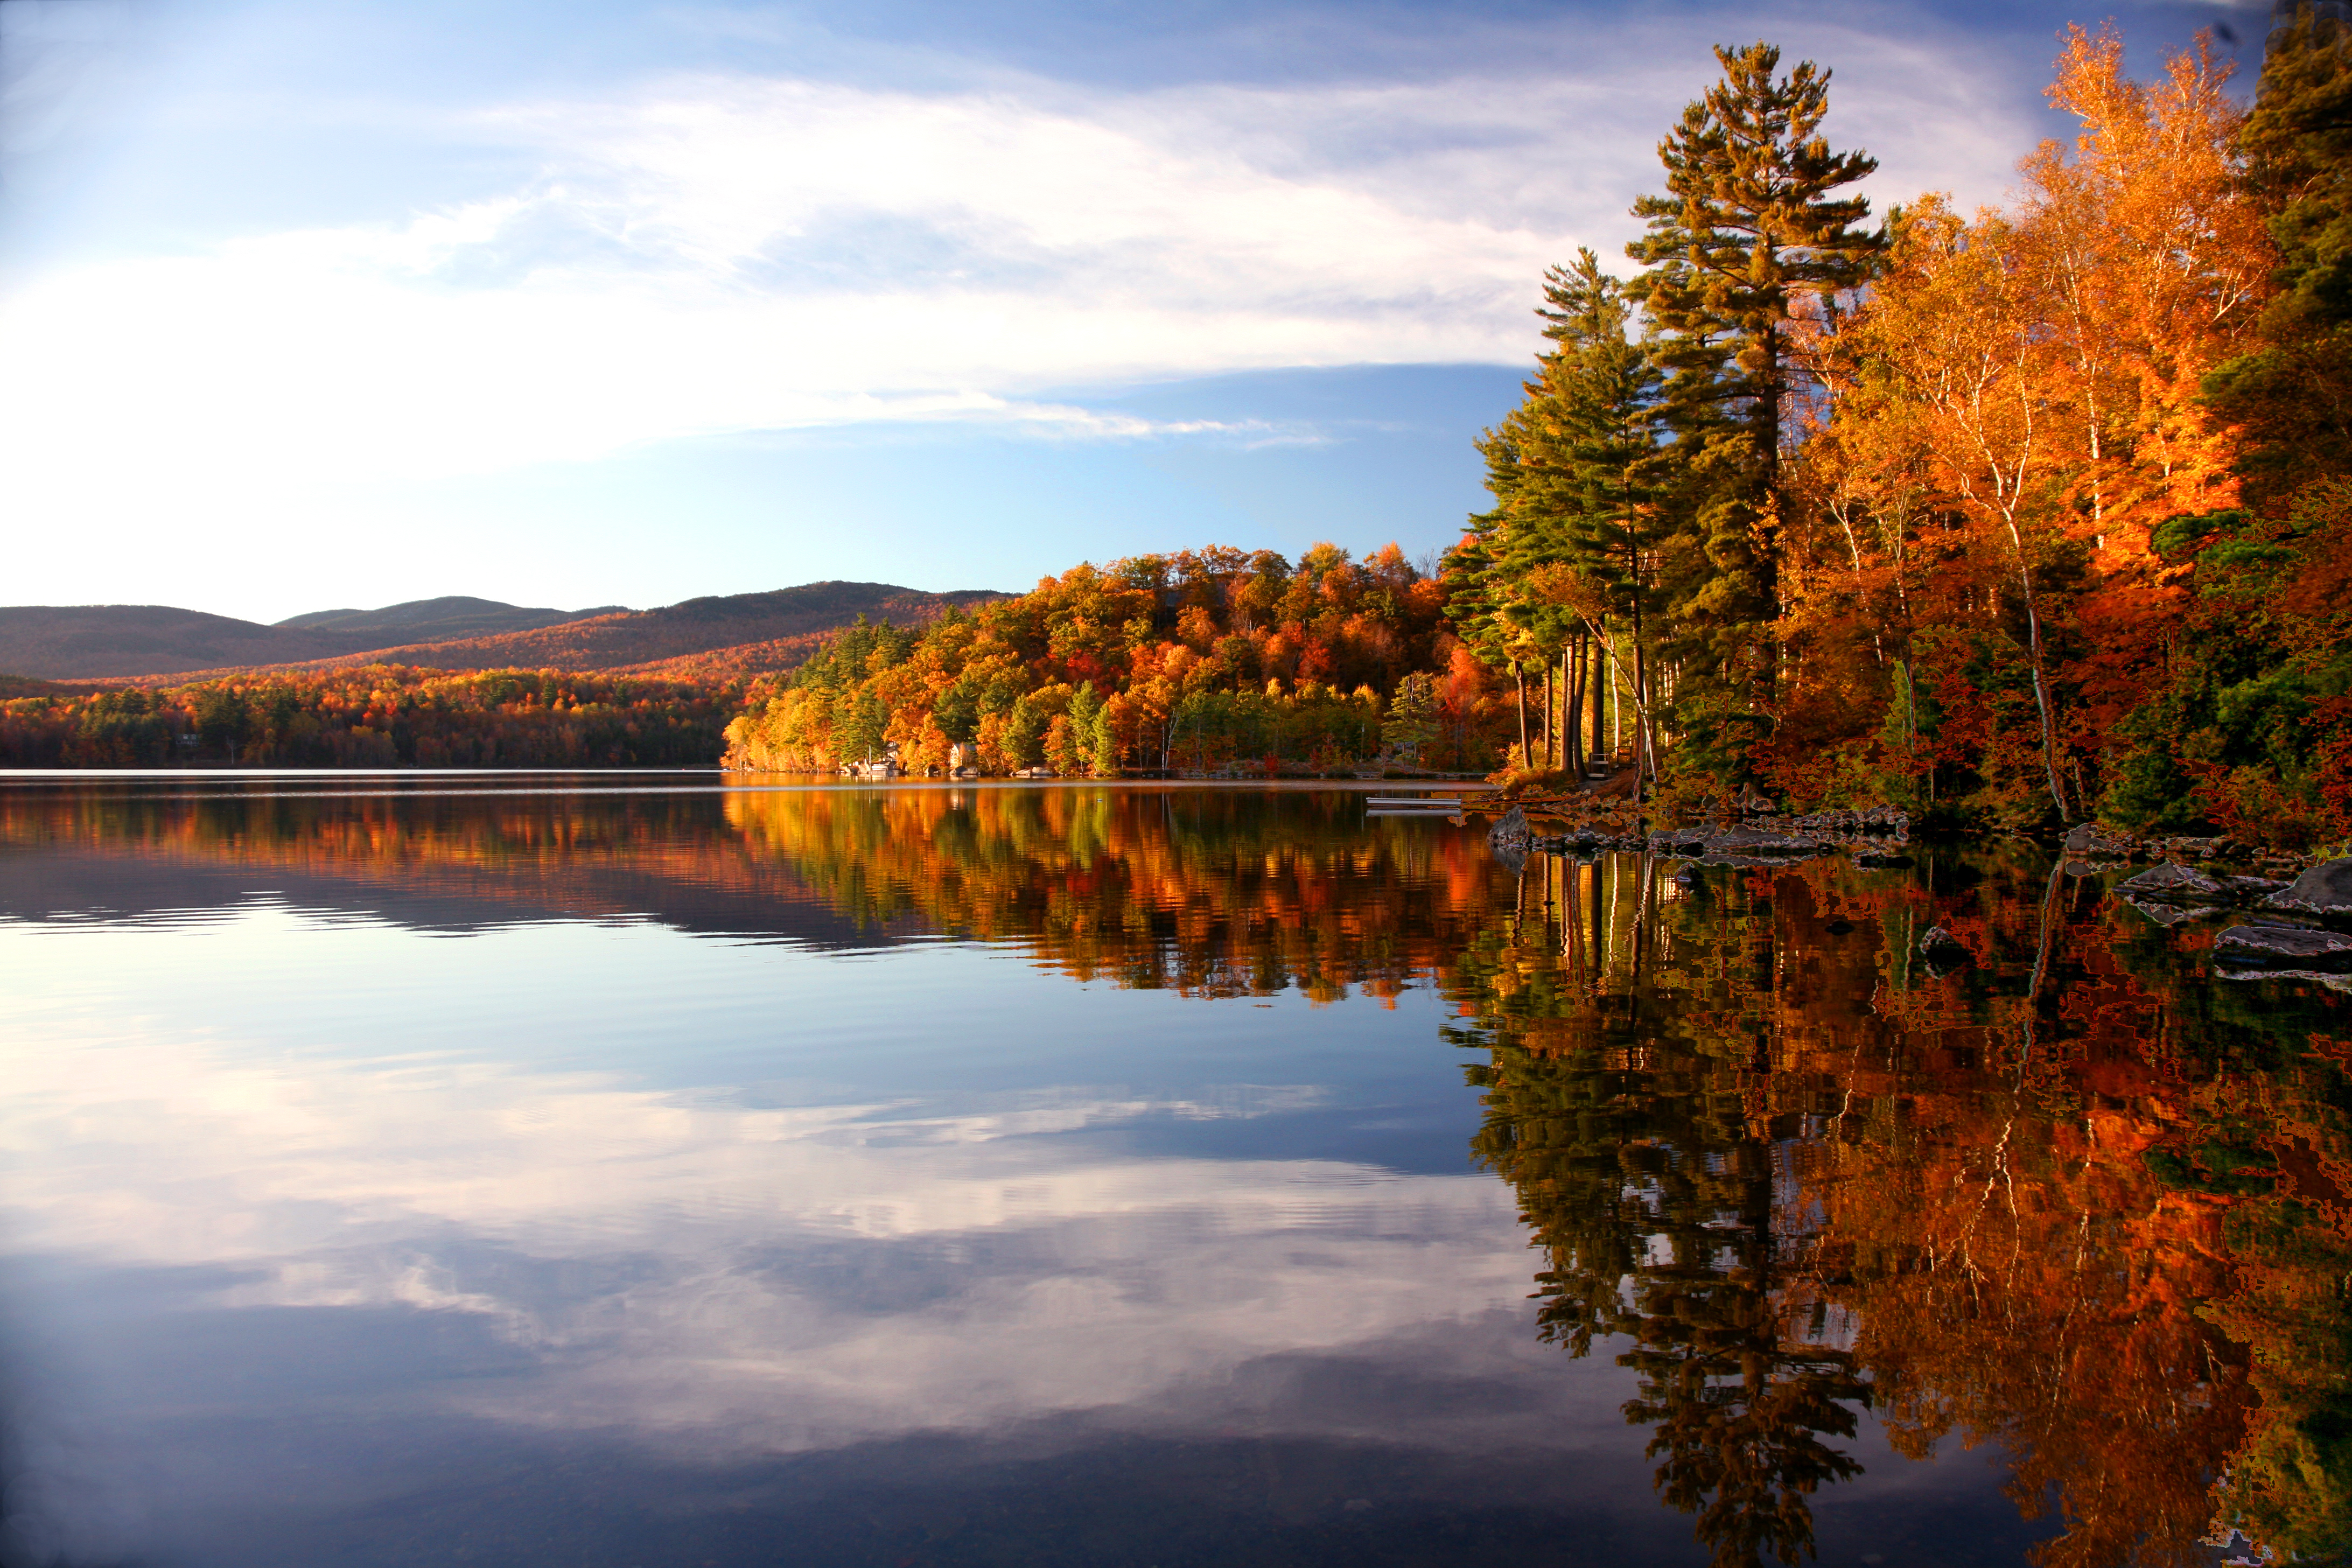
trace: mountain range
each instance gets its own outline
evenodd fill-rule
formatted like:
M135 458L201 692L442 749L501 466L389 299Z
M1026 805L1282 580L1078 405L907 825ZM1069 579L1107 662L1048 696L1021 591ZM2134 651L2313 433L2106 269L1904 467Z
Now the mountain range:
M433 599L411 601L373 610L344 609L306 613L274 623L277 626L355 637L383 645L436 642L535 629L569 621L629 612L626 605L610 605L575 611L522 607L466 595L451 595Z
M642 612L610 605L577 611L524 607L462 595L415 601L372 610L312 611L269 626L167 605L0 606L0 672L52 680L172 677L188 679L231 672L393 663L446 669L517 668L584 670L647 668L676 675L745 675L795 666L828 631L865 616L908 625L1010 595L984 589L932 594L892 584L828 581L767 592L702 597Z

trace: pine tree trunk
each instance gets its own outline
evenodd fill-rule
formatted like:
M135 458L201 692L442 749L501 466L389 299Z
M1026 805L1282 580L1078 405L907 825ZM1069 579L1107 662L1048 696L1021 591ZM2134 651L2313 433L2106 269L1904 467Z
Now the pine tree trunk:
M1517 689L1520 766L1532 768L1532 759L1529 748L1529 731L1524 665L1515 658L1512 665Z
M1556 727L1553 721L1553 672L1551 664L1547 658L1544 665L1543 724L1543 739L1545 743L1544 768L1549 770L1555 766Z
M1562 687L1563 767L1573 774L1581 775L1581 707L1585 678L1584 665L1585 639L1580 635L1562 650Z
M1605 712L1612 691L1612 684L1601 678L1609 672L1610 666L1604 650L1596 647L1591 678L1589 683L1592 689L1589 756L1597 760L1608 756L1604 724Z

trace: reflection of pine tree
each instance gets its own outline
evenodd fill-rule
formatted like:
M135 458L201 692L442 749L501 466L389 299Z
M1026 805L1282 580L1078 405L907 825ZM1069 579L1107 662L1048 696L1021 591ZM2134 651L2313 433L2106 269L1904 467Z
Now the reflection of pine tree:
M1647 1454L1663 1459L1656 1478L1664 1500L1699 1516L1698 1533L1720 1565L1757 1563L1767 1550L1789 1564L1812 1545L1812 1521L1805 1498L1823 1481L1849 1479L1862 1471L1859 1464L1823 1438L1853 1436L1857 1417L1843 1401L1866 1401L1867 1392L1843 1351L1792 1342L1764 1274L1699 1265L1638 1275L1634 1292L1645 1310L1637 1347L1619 1358L1643 1373L1643 1395L1624 1407L1628 1421L1656 1425Z
M1723 1568L1810 1553L1813 1531L1807 1494L1861 1468L1830 1440L1852 1436L1867 1391L1846 1352L1790 1324L1795 1302L1810 1300L1801 1235L1788 1234L1773 1187L1773 1145L1746 1122L1737 1077L1757 1056L1758 1001L1770 972L1753 963L1754 921L1691 911L1660 922L1644 889L1612 888L1598 870L1562 889L1559 941L1504 932L1465 955L1456 979L1486 994L1455 1039L1490 1053L1468 1076L1486 1092L1485 1120L1473 1142L1477 1159L1514 1185L1547 1266L1538 1277L1540 1335L1583 1356L1597 1333L1633 1340L1619 1362L1641 1373L1641 1394L1624 1407L1629 1423L1650 1425L1661 1497L1698 1518L1697 1532ZM1618 942L1588 939L1586 909L1603 915Z

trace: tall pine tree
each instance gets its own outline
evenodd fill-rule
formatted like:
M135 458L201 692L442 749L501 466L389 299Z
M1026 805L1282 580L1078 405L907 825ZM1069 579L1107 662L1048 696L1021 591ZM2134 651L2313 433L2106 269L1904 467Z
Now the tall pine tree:
M1870 279L1886 243L1883 229L1865 229L1867 200L1836 194L1875 170L1875 161L1861 152L1833 152L1817 132L1827 111L1830 72L1807 60L1779 78L1780 49L1762 42L1715 50L1725 74L1659 146L1668 194L1641 197L1633 210L1649 227L1627 254L1647 267L1628 291L1647 314L1664 377L1665 413L1679 459L1679 504L1703 545L1707 569L1694 575L1675 606L1690 741L1717 772L1744 775L1747 746L1770 721L1775 668L1771 626L1780 612L1780 455L1796 383L1790 325L1809 296L1827 311Z
M1476 627L1467 634L1561 666L1564 729L1582 699L1622 674L1636 710L1637 762L1654 771L1654 731L1645 651L1661 601L1657 590L1664 548L1656 494L1665 460L1657 426L1658 374L1644 346L1627 337L1632 313L1620 280L1603 274L1589 248L1572 268L1547 272L1545 317L1554 343L1519 407L1480 440L1496 507L1474 520L1458 563L1477 578L1464 604ZM1563 763L1575 765L1579 745L1564 734Z

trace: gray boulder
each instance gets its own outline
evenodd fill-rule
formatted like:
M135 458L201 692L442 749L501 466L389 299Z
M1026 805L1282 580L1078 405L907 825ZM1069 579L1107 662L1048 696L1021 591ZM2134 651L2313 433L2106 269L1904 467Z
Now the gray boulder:
M1533 837L1524 808L1514 805L1490 829L1490 843L1497 848L1513 847L1524 851Z
M2266 908L2306 914L2344 917L2352 915L2352 858L2329 860L2303 872L2288 888L2264 900Z
M2291 967L2303 970L2335 971L2352 969L2352 936L2304 927L2250 925L2227 928L2214 939L2215 959L2226 963L2267 968Z
M2128 858L2134 847L2127 840L2110 835L2094 824L2085 823L2068 829L2062 841L2068 855L2083 858Z
M2231 889L2224 882L2179 864L2167 862L2150 868L2123 883L2118 890L2136 900L2153 900L2176 904L2197 904L2224 901L2231 895Z
M2124 900L2137 912L2158 924L2168 928L2220 912L2213 909L2186 904L2176 904L2128 897Z

